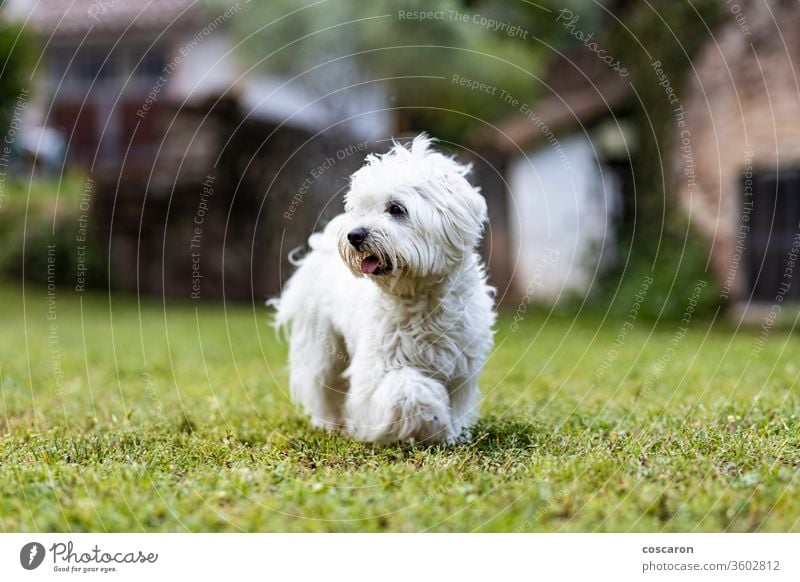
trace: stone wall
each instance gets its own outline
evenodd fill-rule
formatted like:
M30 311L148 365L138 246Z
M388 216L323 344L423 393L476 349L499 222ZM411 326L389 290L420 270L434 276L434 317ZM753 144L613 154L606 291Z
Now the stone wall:
M726 15L724 21L697 56L681 101L686 113L691 160L695 168L696 182L693 186L685 171L689 162L681 148L680 130L676 130L677 144L672 147L672 165L680 201L690 213L692 225L706 237L712 251L712 266L730 302L745 299L745 278L740 239L747 226L741 222L743 198L743 172L749 168L800 167L800 11L796 2L783 0L766 4L763 0L738 0L722 5Z

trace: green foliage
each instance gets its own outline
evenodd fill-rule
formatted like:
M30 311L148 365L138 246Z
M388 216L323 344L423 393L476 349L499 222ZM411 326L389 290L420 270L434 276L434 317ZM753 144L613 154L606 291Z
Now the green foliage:
M49 299L43 289L29 288L24 308L18 290L0 287L2 413L0 417L0 529L8 531L794 531L800 526L800 405L796 389L795 337L774 329L758 359L751 355L756 332L691 325L660 374L657 367L679 326L636 323L619 346L620 323L528 315L512 333L508 317L498 321L497 348L483 374L482 418L471 443L451 448L365 445L311 429L289 403L285 347L267 325L268 312L250 307L173 304L115 296L83 294L81 302L65 289Z
M659 241L654 232L661 232L661 224L664 219L664 235L672 242L682 237L685 231L684 214L673 195L675 178L672 171L676 146L680 144L680 131L677 127L674 110L680 104L686 84L692 72L692 61L698 49L712 39L708 29L713 31L720 16L720 3L716 0L681 0L657 5L650 3L634 3L633 7L623 14L619 26L614 21L608 35L609 42L618 54L624 54L630 66L632 81L642 105L636 104L634 114L639 133L638 153L635 160L636 187L639 194L637 218L643 223L641 242L652 245ZM653 66L656 61L678 100L678 105L669 102L665 87Z
M621 284L613 306L613 312L624 312L635 300L634 295L643 277L650 275L655 279L655 297L642 312L645 317L680 318L697 280L710 281L697 315L711 315L720 303L718 286L708 268L710 250L700 234L687 228L687 217L676 193L680 188L673 166L676 152L680 145L680 129L677 125L675 108L680 106L686 82L692 73L691 63L698 49L711 38L708 29L713 30L719 18L721 5L715 0L681 1L668 3L636 3L621 15L621 22L612 21L605 38L616 54L624 55L638 99L634 101L633 115L638 131L638 149L633 160L636 197L636 214L623 233L624 267L606 278L599 303L606 305ZM678 103L670 103L665 82L674 90ZM659 63L663 76L659 76L653 63Z
M32 42L29 36L16 25L2 19L2 7L0 7L0 134L5 135L10 122L13 111L21 97L25 101L30 97L29 93L31 89L30 68L32 61Z
M624 318L628 316L634 303L639 305L637 317L647 320L658 320L677 321L687 317L691 320L702 319L713 315L719 305L720 290L715 278L706 268L708 250L703 242L690 235L678 244L666 244L658 250L657 258L647 255L640 250L630 253L628 264L614 272L604 284L608 285L600 299L610 301L610 305L603 304L603 308L610 308L610 313L617 318ZM637 297L643 286L643 282L647 284L645 301L637 302Z
M0 274L18 280L24 276L25 280L43 285L52 282L61 286L72 287L76 284L79 269L85 269L85 288L100 289L108 288L107 256L91 228L88 210L82 211L78 205L84 182L77 176L68 176L59 183L49 179L35 179L29 184L11 179L4 184L6 198L0 208Z
M245 52L264 71L302 77L294 82L314 86L321 94L356 83L368 83L383 89L399 120L401 130L426 130L443 139L461 140L466 131L480 124L476 118L491 122L514 113L500 98L500 91L505 90L521 100L532 100L538 90L534 75L540 75L545 61L552 49L543 43L553 40L558 26L553 15L562 4L547 0L535 3L450 0L422 0L358 2L354 0L338 0L314 6L294 0L278 0L248 6L248 17L235 19ZM470 89L453 82L453 74L498 88L494 93ZM352 90L326 98L329 105L339 99L352 99ZM435 14L423 19L409 13Z

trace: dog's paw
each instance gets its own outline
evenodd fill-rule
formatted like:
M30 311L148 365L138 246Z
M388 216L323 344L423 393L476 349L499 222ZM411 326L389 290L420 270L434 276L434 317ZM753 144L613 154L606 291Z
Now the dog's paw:
M449 407L445 391L444 400L438 397L432 403L430 398L424 399L412 399L406 398L397 408L395 413L397 430L397 440L428 444L450 442L453 438Z
M336 422L323 418L311 416L309 419L312 427L318 430L333 434L344 432L344 426L340 422Z
M441 443L453 441L456 436L451 417L449 397L445 387L441 383L426 376L414 369L403 369L389 372L380 382L374 392L367 398L349 401L350 418L349 431L356 439L385 443L394 442Z

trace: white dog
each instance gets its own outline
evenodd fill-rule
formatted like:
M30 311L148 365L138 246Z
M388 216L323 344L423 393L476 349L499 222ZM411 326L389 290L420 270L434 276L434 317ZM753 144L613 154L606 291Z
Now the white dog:
M365 165L352 176L350 189L345 198L345 212L332 220L322 232L309 237L310 250L276 302L278 324L290 328L290 368L292 397L310 414L314 426L343 431L356 439L373 442L452 442L469 434L467 430L477 417L478 376L491 348L494 320L493 289L486 284L485 270L476 251L487 216L486 202L465 177L471 169L430 148L431 139L422 134L407 148L397 144L385 155L367 157Z

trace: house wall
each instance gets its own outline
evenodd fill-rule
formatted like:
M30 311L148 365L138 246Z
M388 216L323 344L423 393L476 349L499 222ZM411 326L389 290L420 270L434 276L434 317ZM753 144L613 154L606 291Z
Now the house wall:
M510 198L509 202L510 228L515 258L514 282L519 293L532 300L555 301L566 293L574 292L582 294L587 291L598 273L614 254L613 217L620 200L619 182L611 173L602 171L596 152L587 136L575 135L558 140L558 144L543 146L513 160L509 168Z
M238 300L261 304L265 299L279 295L282 284L295 269L288 257L294 248L304 252L309 235L322 229L331 218L342 211L342 199L348 176L361 164L367 147L336 134L318 134L286 124L282 126L245 118L234 102L220 101L212 109L181 107L178 112L164 111L172 121L159 156L150 173L122 170L98 177L91 219L102 256L110 255L111 278L114 288L130 293L196 300Z
M686 175L687 163L679 144L672 147L671 160L673 176L682 205L688 210L692 224L709 241L712 257L712 267L722 286L724 298L734 302L746 299L746 266L741 242L749 225L741 220L743 193L743 174L746 169L800 167L800 13L795 2L773 2L768 8L763 1L740 1L741 9L738 20L733 13L727 15L724 23L698 55L694 63L696 72L691 72L682 102L686 115L690 153L695 166L696 181L693 185Z
M150 104L148 111L149 122L136 114L145 102L165 64L173 57L172 44L168 39L152 46L152 38L139 34L121 40L100 35L86 39L68 36L53 38L45 52L35 94L35 104L26 120L31 127L49 126L58 130L66 141L68 161L89 168L119 165L124 157L129 163L151 163L161 132L153 122L164 96Z

